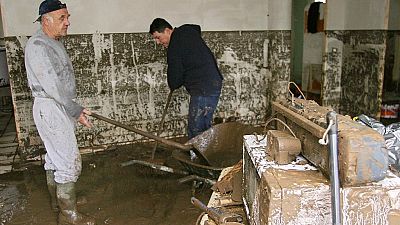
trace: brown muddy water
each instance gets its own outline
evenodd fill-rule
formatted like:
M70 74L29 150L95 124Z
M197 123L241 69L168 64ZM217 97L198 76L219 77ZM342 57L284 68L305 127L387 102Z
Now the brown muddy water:
M190 203L190 198L194 196L206 204L211 194L210 186L205 184L195 187L192 182L180 184L177 180L184 176L154 170L143 166L135 165L120 167L120 163L133 159L146 160L150 159L153 143L140 143L131 145L119 146L115 149L83 155L83 166L82 173L77 183L77 196L88 200L85 204L78 206L79 211L92 216L96 219L97 224L128 225L194 225L201 212ZM56 225L57 214L50 210L50 199L47 189L43 166L37 165L22 171L0 175L0 224L15 225ZM174 168L182 168L177 161L170 156L171 152L167 150L158 149L155 158Z

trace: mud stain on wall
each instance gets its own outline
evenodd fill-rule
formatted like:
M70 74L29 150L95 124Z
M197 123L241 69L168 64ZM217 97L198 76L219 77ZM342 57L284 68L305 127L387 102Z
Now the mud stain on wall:
M323 64L327 67L323 70L324 76L323 75L322 93L322 106L331 106L334 110L339 111L340 103L341 83L342 67L343 43L340 32L336 31L334 32L327 32L326 38L327 38L326 54L323 58Z
M378 31L356 31L327 31L328 40L327 47L327 53L324 58L327 68L326 73L324 77L323 104L332 106L342 114L348 114L352 116L363 114L374 116L378 114L382 98L382 92L385 57L386 39L386 32Z
M125 124L150 132L156 131L169 90L166 81L166 49L156 45L148 33L118 33L110 34L94 33L96 34L72 35L65 38L64 43L73 63L77 82L78 102L97 113L117 120ZM262 123L270 110L268 102L286 91L289 78L290 31L249 31L243 32L234 31L230 32L203 32L203 37L215 55L224 78L222 95L215 115L223 118L234 117L248 123ZM28 37L6 37L7 57L11 81L20 146L28 147L41 144L32 117L32 97L28 87L24 65L23 50ZM135 141L143 139L141 136L93 119L95 127L91 130L84 128L78 128L77 135L79 146L92 146L113 143L122 143ZM186 119L188 107L189 97L185 90L181 88L175 92L166 117L165 130L161 136L180 136L186 133Z
M267 97L267 110L271 111L271 102L277 100L283 100L288 97L288 83L290 80L290 69L291 47L291 33L290 29L285 31L268 31L268 39L267 37L268 45L268 49L266 59L264 59L267 64L267 89L265 90Z
M397 96L399 96L400 91L399 78L398 80L399 75L396 76L396 79L392 74L398 72L398 67L400 66L395 66L396 57L400 57L398 54L400 46L400 31L396 30L398 31L389 31L387 32L386 43L385 64L384 71L384 92L391 92L398 93Z

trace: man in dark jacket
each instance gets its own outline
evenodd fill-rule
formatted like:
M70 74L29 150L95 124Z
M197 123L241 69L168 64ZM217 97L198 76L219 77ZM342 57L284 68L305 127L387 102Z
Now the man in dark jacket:
M150 33L158 44L162 44L164 47L168 48L167 53L167 62L168 64L167 77L168 84L171 90L174 90L184 86L190 95L188 123L188 135L189 139L194 137L211 127L214 112L218 102L221 92L222 82L223 78L219 70L215 59L211 51L201 36L201 29L199 25L186 24L174 29L165 19L159 18L155 18L150 26Z

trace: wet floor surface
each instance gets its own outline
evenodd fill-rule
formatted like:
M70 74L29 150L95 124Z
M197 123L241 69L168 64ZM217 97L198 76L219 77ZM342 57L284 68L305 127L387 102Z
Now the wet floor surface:
M190 203L190 198L194 196L206 204L212 192L207 184L194 188L192 182L180 184L177 180L184 176L158 171L147 167L136 165L122 167L118 164L133 159L146 160L150 159L153 144L149 144L139 144L120 146L116 149L84 155L83 170L77 184L77 197L83 197L87 200L86 204L78 206L79 210L96 218L97 224L131 225L195 225L201 212ZM50 210L50 198L46 188L45 173L43 166L30 166L28 170L0 175L0 224L19 225L56 225L57 215ZM170 150L158 150L155 157L160 161L165 161L166 165L176 168L181 168L178 162L170 156Z

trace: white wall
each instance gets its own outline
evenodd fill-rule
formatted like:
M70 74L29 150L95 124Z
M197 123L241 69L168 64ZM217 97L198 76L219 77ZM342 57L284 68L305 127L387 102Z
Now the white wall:
M268 30L291 30L291 20L292 0L268 0Z
M323 48L323 41L325 37L324 32L320 32L316 33L304 33L303 63L302 76L302 89L305 91L312 91L315 93L320 93L316 90L311 90L311 85L313 80L321 82L322 78L322 70Z
M328 0L327 3L327 23L326 30L372 30L387 29L387 23L385 18L387 14L387 8L390 0Z
M196 23L202 26L204 31L256 30L264 30L269 29L285 30L290 29L290 14L291 0L134 0L64 0L68 7L71 17L71 26L68 33L73 34L110 33L124 33L147 32L150 24L155 17L164 17L174 26L178 26L185 23ZM38 17L38 6L42 0L0 0L4 30L4 36L16 36L31 35L40 25L31 23Z
M303 59L303 63L306 64L322 64L323 50L323 41L325 37L325 36L323 32L319 32L317 33L305 33L304 36L304 40Z
M327 4L325 8L326 10L326 16L325 29L328 30L343 30L345 26L345 8L346 4L345 0L328 0L326 4Z

